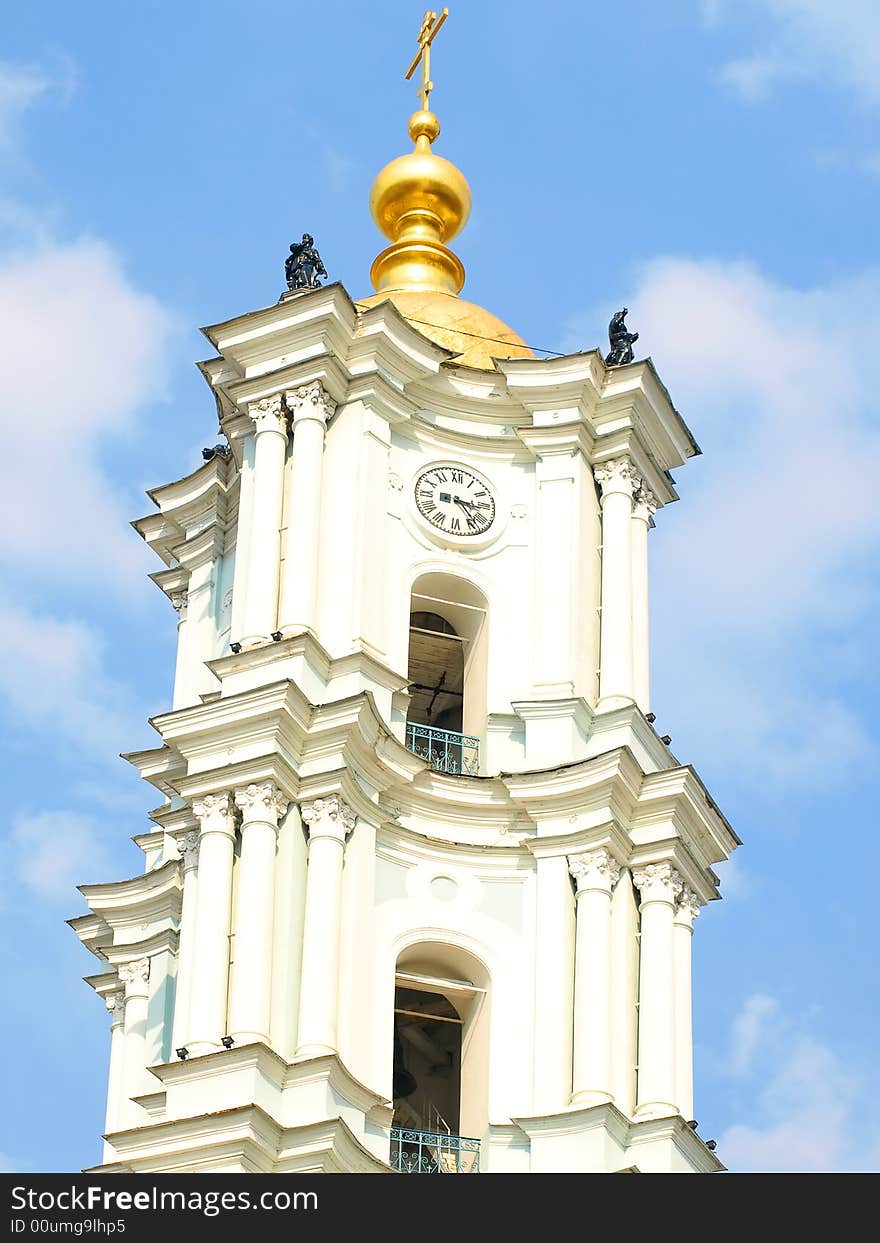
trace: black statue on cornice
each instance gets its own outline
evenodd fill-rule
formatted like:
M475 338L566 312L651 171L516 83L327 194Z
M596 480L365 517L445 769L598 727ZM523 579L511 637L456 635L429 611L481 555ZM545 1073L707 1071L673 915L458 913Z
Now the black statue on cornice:
M638 333L631 333L626 329L625 318L628 313L628 308L624 307L612 317L609 327L609 338L611 349L605 360L606 365L617 366L631 363L634 359L632 345L640 338Z
M291 244L290 253L285 261L285 274L289 291L321 287L319 277L327 277L327 273L318 251L314 245L314 238L306 233L299 244Z

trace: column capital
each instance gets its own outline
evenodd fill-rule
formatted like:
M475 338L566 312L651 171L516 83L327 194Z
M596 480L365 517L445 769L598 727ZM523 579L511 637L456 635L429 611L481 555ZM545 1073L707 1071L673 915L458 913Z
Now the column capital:
M677 894L675 902L675 923L692 930L695 918L699 915L701 908L704 904L695 891L682 883L681 889Z
M620 493L632 498L636 489L642 481L629 457L622 456L594 465L593 470L594 476L602 491L602 499L611 494Z
M324 426L335 410L336 404L319 381L314 382L285 391L284 397L286 406L294 424L309 419L317 421Z
M333 838L343 844L355 827L356 816L349 806L336 794L327 798L301 804L302 821L308 826L309 838L324 837Z
M643 479L639 479L633 497L633 517L649 523L654 514L659 507L659 502L657 498L649 488Z
M183 871L187 872L197 866L201 836L199 830L191 830L176 840Z
M193 801L192 806L194 815L200 822L200 836L204 837L209 833L220 833L234 838L234 810L230 793L223 792L215 794L209 794Z
M619 877L620 867L616 860L607 848L601 847L590 851L574 855L569 855L567 859L570 873L575 880L578 896L585 891L595 890L610 894Z
M272 781L236 788L234 793L235 803L242 811L242 819L244 824L256 821L268 823L277 828L278 822L287 811L291 799Z
M248 403L246 412L253 422L257 434L268 431L286 434L286 423L281 392L257 401Z
M110 1016L110 1022L111 1030L116 1027L123 1025L124 1021L125 991L123 987L107 994L105 998L105 1004Z
M182 621L185 619L188 600L188 591L185 589L175 589L168 594L173 607L180 616Z
M673 905L682 888L683 883L680 875L670 862L660 862L633 869L633 882L639 890L642 905L651 902L662 902Z
M133 996L146 996L148 992L148 984L150 973L150 957L143 957L120 965L118 972L119 981L125 986L125 995L126 999Z

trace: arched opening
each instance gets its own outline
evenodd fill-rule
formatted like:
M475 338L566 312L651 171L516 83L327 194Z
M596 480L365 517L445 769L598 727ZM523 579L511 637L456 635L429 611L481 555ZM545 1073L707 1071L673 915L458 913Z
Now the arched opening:
M488 1123L488 977L484 967L473 956L453 947L432 944L410 947L398 960L395 982L393 1038L393 1080L392 1165L403 1172L473 1173L479 1167L479 1145Z
M479 747L486 720L487 635L485 595L470 583L450 574L431 573L420 576L413 585L410 608L408 671L410 700L407 722L407 745L441 771L455 774L476 775L479 771Z

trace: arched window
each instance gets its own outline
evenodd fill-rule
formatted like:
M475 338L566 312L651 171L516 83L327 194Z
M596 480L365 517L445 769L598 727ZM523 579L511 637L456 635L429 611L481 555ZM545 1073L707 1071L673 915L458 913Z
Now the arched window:
M444 944L412 946L398 958L394 997L392 1165L405 1172L472 1172L478 1168L480 1143L488 1123L489 994L487 972L481 963L467 952Z
M415 580L411 595L408 670L410 703L407 720L407 745L442 771L475 776L479 771L479 745L485 729L487 653L486 597L474 585L455 576L441 573L428 573Z

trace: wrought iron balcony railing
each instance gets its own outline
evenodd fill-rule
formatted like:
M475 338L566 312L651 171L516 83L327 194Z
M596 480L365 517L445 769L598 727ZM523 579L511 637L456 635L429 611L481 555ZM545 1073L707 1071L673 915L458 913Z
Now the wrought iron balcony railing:
M406 746L415 754L427 760L435 770L454 775L479 775L479 738L456 732L409 722L406 727Z
M391 1128L391 1167L402 1173L436 1173L445 1174L478 1173L480 1141L442 1132L430 1132L400 1128Z

